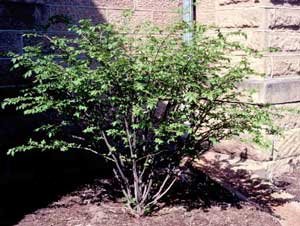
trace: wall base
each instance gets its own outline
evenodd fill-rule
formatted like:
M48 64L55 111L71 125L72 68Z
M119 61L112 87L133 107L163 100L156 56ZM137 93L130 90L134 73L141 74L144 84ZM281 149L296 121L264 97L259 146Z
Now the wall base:
M242 83L240 87L248 89L253 89L258 90L254 97L255 101L261 103L280 104L298 102L300 102L300 76L298 77L275 78L269 78L261 80L257 79L251 79L246 81Z

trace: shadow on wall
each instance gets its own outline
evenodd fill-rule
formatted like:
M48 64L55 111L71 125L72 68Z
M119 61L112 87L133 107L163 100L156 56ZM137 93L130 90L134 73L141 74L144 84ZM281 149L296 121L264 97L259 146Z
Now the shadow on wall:
M0 109L0 226L16 224L24 215L44 206L58 198L59 196L71 191L80 184L88 182L99 176L105 176L107 167L103 161L89 153L76 151L68 153L53 152L41 153L36 152L18 154L13 158L6 155L8 149L27 140L31 133L33 128L37 126L40 122L47 119L47 115L43 115L32 117L26 117L12 109L8 109L4 110ZM14 96L22 86L26 85L22 79L19 79L20 72L13 73L9 71L11 64L9 58L5 57L5 52L12 51L21 53L23 46L32 43L32 40L26 40L22 35L27 32L37 31L41 29L41 25L45 25L50 17L58 15L64 15L72 19L72 21L77 21L82 18L89 18L96 22L105 22L105 19L101 12L90 0L9 0L7 1L0 1L0 101L7 97ZM65 24L59 22L49 27L49 35L67 35Z
M18 154L13 158L6 155L7 150L11 147L21 144L30 137L33 129L41 122L48 119L46 114L33 117L26 117L11 108L4 110L0 109L0 226L16 224L24 215L44 206L70 191L75 187L96 177L106 175L107 167L102 160L88 153L75 151L68 153L51 152L45 153L39 153L35 152ZM48 35L69 35L66 24L62 22L64 18L70 18L73 23L83 18L91 19L94 23L105 22L110 22L122 23L124 9L131 9L136 2L139 11L135 11L130 25L136 25L146 20L152 20L158 25L164 25L174 21L174 17L178 17L177 9L180 5L181 0L158 0L154 1L142 0L137 1L131 0L0 0L0 101L7 97L15 96L20 88L27 85L25 81L20 78L21 71L10 72L11 63L9 58L5 57L5 53L9 51L21 53L24 46L33 44L42 40L23 38L24 33L35 31L45 31L46 27ZM56 24L48 27L49 17Z
M300 1L298 0L271 0L271 4L272 3L276 5L282 5L286 4L295 5L300 5Z

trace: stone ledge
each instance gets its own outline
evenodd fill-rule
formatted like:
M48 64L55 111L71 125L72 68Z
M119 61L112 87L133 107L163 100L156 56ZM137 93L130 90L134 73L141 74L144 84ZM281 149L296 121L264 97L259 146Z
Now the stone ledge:
M260 79L262 80L256 79L251 79L244 82L240 85L240 88L245 89L256 89L257 92L254 98L256 102L261 103L279 104L296 102L300 102L300 76L298 77L275 78Z

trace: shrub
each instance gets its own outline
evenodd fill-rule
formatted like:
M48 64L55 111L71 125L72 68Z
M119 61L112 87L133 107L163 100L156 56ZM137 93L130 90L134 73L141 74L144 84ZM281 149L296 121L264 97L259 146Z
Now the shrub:
M206 26L193 24L193 41L186 43L181 37L189 28L183 23L178 24L166 32L153 28L143 35L125 35L121 31L117 32L111 24L92 25L88 20L83 20L70 30L77 35L70 38L41 36L48 39L51 48L44 52L43 45L25 47L23 55L12 55L15 69L21 67L26 69L25 78L32 80L32 85L24 89L18 97L6 99L3 105L14 105L26 115L45 113L49 115L50 121L35 130L39 135L30 139L26 144L10 149L8 153L13 155L17 152L33 150L59 150L63 151L80 149L92 152L114 163L113 171L120 184L129 209L136 216L143 216L165 195L180 176L180 162L184 156L195 156L204 151L212 142L245 132L252 134L255 141L260 142L262 137L261 132L271 129L270 115L264 107L254 104L242 102L247 96L237 89L236 85L249 76L255 74L247 60L254 52L238 43L228 41L227 36L217 31L209 35ZM231 61L234 51L243 56L237 61Z

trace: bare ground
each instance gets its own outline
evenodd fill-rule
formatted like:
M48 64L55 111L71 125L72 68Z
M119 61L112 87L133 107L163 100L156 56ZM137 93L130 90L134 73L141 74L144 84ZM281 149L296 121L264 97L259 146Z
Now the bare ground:
M130 226L134 225L139 226L234 226L281 226L276 218L269 213L257 209L249 204L241 203L238 205L227 204L219 205L213 205L208 208L201 207L188 210L187 206L174 205L176 206L165 206L159 211L150 216L140 219L135 219L128 214L120 202L104 201L100 202L94 201L92 197L96 197L95 191L88 187L85 188L72 194L63 197L45 208L40 209L32 213L27 215L16 225L21 226L110 226Z
M297 198L300 194L300 186L299 182L300 170L285 174L276 179L274 186L254 178L246 171L233 171L229 168L221 168L217 165L211 165L205 174L196 167L189 170L190 177L186 182L177 184L160 205L160 210L155 211L153 215L140 219L135 219L129 215L123 205L118 192L112 188L116 187L110 179L103 179L93 180L78 186L68 186L73 183L70 177L65 176L58 180L45 179L44 187L37 184L29 185L25 183L18 186L13 186L5 190L0 187L0 226L7 226L13 225L24 226L136 226L263 226L282 226L282 219L273 212L273 208L287 203L287 201L272 196L273 191L284 190ZM225 180L248 197L251 202L244 202L214 179L218 178ZM1 206L5 206L5 213L1 215ZM210 174L217 177L211 180ZM68 185L66 190L61 184ZM58 188L58 192L52 191ZM6 205L1 200L5 200Z
M199 170L195 169L194 172L189 172L193 175L189 181L185 183L178 183L167 197L163 201L160 206L161 208L150 216L139 219L134 218L129 215L124 207L120 198L114 199L112 198L118 196L118 192L112 189L113 183L109 180L98 180L80 187L66 195L61 196L51 203L44 207L25 215L14 225L23 226L133 226L219 226L281 226L280 219L274 215L270 208L263 202L258 206L251 203L242 202L233 194ZM288 182L283 184L285 186L289 185L288 189L293 189L293 184Z

